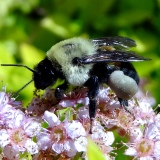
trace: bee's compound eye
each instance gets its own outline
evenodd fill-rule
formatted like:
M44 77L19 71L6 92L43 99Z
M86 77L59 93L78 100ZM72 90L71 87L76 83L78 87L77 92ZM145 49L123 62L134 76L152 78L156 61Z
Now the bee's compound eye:
M138 86L135 80L132 78L128 76L124 75L123 71L115 71L109 76L108 83L108 84L113 91L115 92L118 97L123 99L127 100L133 97L138 91Z

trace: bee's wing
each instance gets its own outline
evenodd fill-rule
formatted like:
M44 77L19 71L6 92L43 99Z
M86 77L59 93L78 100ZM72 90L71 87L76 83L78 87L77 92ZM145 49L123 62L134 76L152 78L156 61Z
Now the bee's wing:
M142 57L138 55L131 51L124 51L115 50L111 51L97 51L97 53L92 55L85 56L80 58L80 63L83 64L97 63L108 62L128 62L145 61L150 60L150 59Z
M112 47L116 49L127 49L131 47L135 47L136 46L136 42L133 40L129 38L117 36L118 37L104 37L90 40L98 46L101 47L107 46L105 47L109 46Z
M124 37L102 37L104 38L91 39L91 42L98 46L97 49L96 53L92 55L88 55L80 58L79 61L82 64L96 63L105 62L127 62L142 61L151 60L140 56L136 54L132 51L129 51L129 48L134 47L136 46L136 42L134 40Z

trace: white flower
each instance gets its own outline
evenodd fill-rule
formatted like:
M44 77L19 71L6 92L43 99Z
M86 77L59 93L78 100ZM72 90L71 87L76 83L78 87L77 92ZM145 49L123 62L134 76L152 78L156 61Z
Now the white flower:
M73 140L68 140L67 143L64 143L64 150L67 154L67 156L72 157L76 155L77 151L75 147L74 142Z
M80 107L82 108L79 108L78 113L79 111L78 116L78 118L82 120L85 119L89 119L89 112L88 108L84 107Z
M153 109L149 103L144 101L138 101L138 106L134 107L133 110L134 115L136 119L139 118L137 119L141 119L141 124L153 123L153 120L155 116L154 110Z
M9 101L9 95L8 95L4 92L0 92L0 107L2 107L6 105Z
M42 132L38 134L37 139L38 142L37 143L40 149L41 148L43 150L47 150L51 145L51 143L50 134L43 132Z
M99 90L98 97L100 102L108 102L109 100L110 99L108 95L110 91L110 88L103 88Z
M156 141L158 142L155 142L155 147L154 154L156 157L160 157L160 141Z
M126 155L133 156L137 154L137 152L135 148L131 147L130 147L126 150L125 150L124 154Z
M54 151L58 154L63 153L61 152L66 152L67 156L72 157L76 155L77 151L75 147L74 142L71 140L67 140L69 141L65 141L65 143L54 143L52 146L52 150Z
M52 148L52 150L58 154L62 153L64 150L64 144L62 143L53 143Z
M106 146L112 145L115 139L114 136L113 132L107 131L109 132L104 132L104 134L102 136L102 140Z
M3 155L4 155L6 159L7 157L7 160L19 160L20 159L19 155L19 151L15 149L11 146L7 145L8 146L4 147L3 151Z
M155 124L150 124L146 126L145 130L143 135L139 136L139 138L135 139L134 142L125 144L128 148L125 152L124 154L131 156L135 156L134 157L139 159L140 160L147 160L152 159L150 160L156 159L160 159L160 143L159 138L160 138L158 129L157 128Z
M29 120L24 126L25 133L30 137L34 137L35 136L40 132L41 128L41 124L33 120Z
M4 106L6 107L0 108L0 118L1 116L0 121L1 125L8 125L11 123L7 121L13 120L12 119L15 112L15 110L12 106L7 104L7 105Z
M160 128L160 114L157 114L154 118L154 122L155 124L158 128L159 130Z
M63 100L59 102L59 106L60 104L63 108L64 107L74 106L76 102L72 100Z
M77 100L77 104L84 104L84 106L87 106L89 103L89 98L87 97L83 97L85 98L81 98Z
M6 147L4 146L9 145L11 150L11 152L15 150L16 152L17 150L16 155L18 152L22 152L27 151L31 154L33 154L38 153L39 149L38 151L38 146L35 142L34 143L32 139L28 137L23 128L23 126L22 126L18 128L13 128L5 130L0 130L0 136L4 136L2 137L0 137L0 143L2 147ZM14 127L14 123L13 121L13 125Z
M12 127L18 127L22 126L25 122L26 118L25 115L21 110L17 109L14 114L14 123Z
M87 143L87 138L82 136L78 138L77 138L74 143L75 146L78 152L83 152L84 151L85 152L86 151Z
M70 122L66 122L65 125L67 135L71 138L74 139L80 136L85 136L86 134L85 130L81 123L77 121L74 121Z
M130 127L128 131L130 136L130 141L133 142L134 142L140 139L143 135L143 134L140 128L136 127Z
M150 139L154 139L155 138L156 139L159 137L160 133L157 127L154 123L150 124L145 128L144 136ZM159 140L160 139L158 139L158 140Z
M98 139L103 136L104 132L104 128L99 124L99 122L94 121L94 125L92 127L92 134L91 135L92 139Z
M8 134L6 130L5 129L1 129L0 132L0 147L2 147L2 148L6 146L6 145L10 143L9 135Z
M9 115L5 117L6 121L5 119L5 125L8 127L14 129L12 128L17 128L23 125L25 121L26 118L24 113L20 110L19 109L15 110L17 109L13 109L9 111L11 112L7 114Z
M138 126L146 124L147 121L145 120L143 120L139 117L137 117L133 122L134 126Z
M111 99L108 104L107 109L111 111L113 111L118 108L120 107L120 105L119 101L112 99Z
M59 123L60 125L60 120L58 118L54 113L47 111L45 111L44 114L44 120L47 121L50 127L57 126Z
M39 151L38 145L30 139L28 139L25 144L24 146L31 155L38 153Z

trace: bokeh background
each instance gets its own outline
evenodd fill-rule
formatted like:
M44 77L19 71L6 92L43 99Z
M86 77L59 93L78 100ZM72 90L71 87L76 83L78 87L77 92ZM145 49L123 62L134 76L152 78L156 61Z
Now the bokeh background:
M141 55L152 59L152 61L135 63L134 64L140 76L143 80L143 89L153 96L156 99L157 105L160 101L160 43L160 0L91 0L78 0L80 1L72 0L0 0L0 63L24 64L32 68L45 57L45 53L51 46L60 41L71 37L80 36L90 38L109 36L125 36L134 39L137 43L137 47L132 49ZM16 91L31 79L32 75L29 71L24 68L14 67L0 67L0 80L4 82L0 86L7 85L7 91ZM31 99L33 95L34 85L32 83L21 92L18 98L23 100L27 104Z
M53 45L61 40L77 36L80 36L88 38L94 38L108 36L125 36L134 39L137 43L137 47L132 49L141 55L152 59L152 61L135 63L134 64L142 80L141 86L143 86L144 91L153 96L156 100L155 107L160 101L160 22L160 0L0 0L0 63L20 64L24 64L32 68L45 57L46 51ZM18 90L31 79L32 75L29 71L24 68L14 67L0 67L0 86L7 85L7 90L14 92ZM26 106L31 100L33 96L34 84L32 83L21 92L18 99L23 101ZM116 158L119 159L126 159L122 157L122 153L118 153L121 155Z

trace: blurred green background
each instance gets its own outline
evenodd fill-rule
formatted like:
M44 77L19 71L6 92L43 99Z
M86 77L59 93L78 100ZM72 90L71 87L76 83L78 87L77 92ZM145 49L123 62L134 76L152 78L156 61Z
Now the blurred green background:
M91 0L78 0L80 1L72 0L0 0L0 63L21 64L25 64L31 68L44 58L47 50L53 45L61 40L76 36L80 36L88 38L94 38L108 36L125 36L136 40L137 46L134 50L141 55L152 59L152 61L135 63L134 64L141 78L143 78L144 85L144 89L154 96L157 101L157 105L160 101L160 43L160 0ZM7 84L7 91L16 91L31 79L32 73L24 68L14 67L0 67L0 80L4 82L0 85L2 86ZM26 104L28 104L33 96L34 84L32 83L21 92L18 98ZM123 159L121 157L116 159Z
M117 36L117 35L129 37L137 41L137 46L134 50L141 55L152 59L153 61L134 63L140 77L144 78L145 90L152 94L156 99L158 104L160 100L159 92L160 88L160 13L160 0L106 0L82 0L78 1L74 0L0 0L0 63L25 64L31 68L45 57L46 51L50 49L50 47L61 40L76 36L80 36L90 38L109 36ZM31 79L32 74L24 68L14 67L0 67L0 80L3 81L2 86L7 84L7 91L16 91ZM30 102L34 88L33 82L21 92L18 99L23 99L24 103Z

